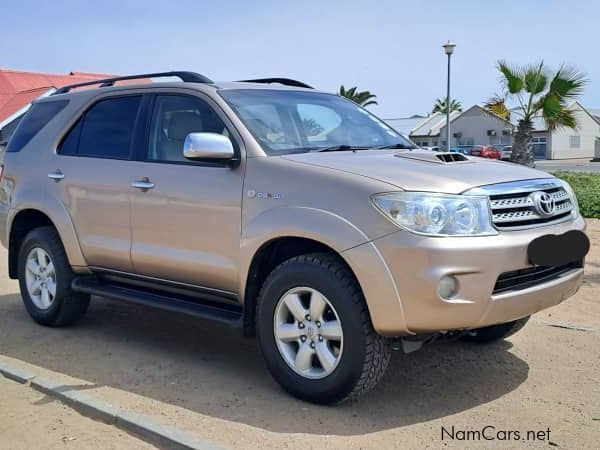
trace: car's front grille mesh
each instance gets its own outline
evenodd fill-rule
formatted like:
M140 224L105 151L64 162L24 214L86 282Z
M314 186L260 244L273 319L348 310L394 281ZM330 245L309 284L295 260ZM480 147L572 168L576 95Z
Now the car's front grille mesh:
M554 186L547 188L533 191L529 190L522 192L513 192L505 194L501 193L494 193L490 195L490 201L492 212L492 220L495 226L499 229L504 229L519 228L529 226L541 225L561 220L569 216L573 209L573 205L570 196L562 186ZM532 197L532 192L541 192L548 193L554 202L554 209L552 213L548 215L542 215L537 208Z
M583 267L582 261L578 261L558 266L538 266L502 273L498 278L494 287L493 294L497 294L509 291L520 290L555 279L561 275L574 269Z

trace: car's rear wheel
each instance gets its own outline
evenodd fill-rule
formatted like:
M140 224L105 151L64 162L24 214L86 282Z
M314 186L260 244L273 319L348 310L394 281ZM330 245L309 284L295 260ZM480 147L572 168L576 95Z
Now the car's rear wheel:
M472 330L462 338L465 340L478 343L486 343L504 339L516 333L524 327L531 317L529 316L520 319L505 323Z
M334 256L327 254L310 254L292 258L279 265L269 276L262 287L257 310L257 332L260 346L268 368L278 383L290 393L304 400L324 404L340 402L349 398L354 398L374 387L384 373L389 362L391 350L388 340L380 336L374 331L362 293L354 277L347 267Z
M59 236L55 229L51 227L41 227L33 230L27 234L20 248L18 259L18 274L21 293L24 304L31 317L37 322L43 325L56 327L69 325L79 320L86 313L90 300L90 295L76 293L71 290L71 282L74 275L72 271Z

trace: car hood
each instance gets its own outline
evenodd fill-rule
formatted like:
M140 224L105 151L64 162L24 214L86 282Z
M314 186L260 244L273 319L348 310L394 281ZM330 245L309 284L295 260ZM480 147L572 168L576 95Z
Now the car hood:
M307 153L284 155L282 158L300 163L342 171L378 180L405 190L450 193L458 194L474 187L498 183L531 179L550 178L550 174L517 164L482 158L457 156L466 160L445 162L440 159L449 154L422 150L363 150L354 152L349 151L318 153Z

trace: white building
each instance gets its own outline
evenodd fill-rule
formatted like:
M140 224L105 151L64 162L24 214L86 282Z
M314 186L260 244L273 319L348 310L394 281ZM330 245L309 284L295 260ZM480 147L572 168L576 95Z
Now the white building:
M462 112L454 111L450 113L451 133L450 149L459 145L496 144L512 145L513 124L497 115L488 111L480 105L475 105ZM385 121L400 132L409 136L419 146L435 146L446 147L446 114L437 112L427 117L415 116L410 118L390 119Z
M573 110L578 123L578 128L574 130L573 129L563 128L549 132L542 118L536 118L534 122L533 145L536 158L543 159L554 159L593 158L596 145L600 138L600 119L589 110L582 106L579 102L575 101L568 108Z
M574 130L565 128L549 131L541 118L534 119L533 147L537 159L594 158L595 151L600 159L600 109L587 109L575 101L569 106L575 113L579 126ZM480 145L484 144L501 145L512 145L518 118L513 114L513 124L477 104L462 112L453 111L450 116L451 126L451 136L450 149L459 145ZM427 117L415 115L408 118L386 119L387 123L398 131L410 137L416 144L424 147L433 146L446 147L446 116L442 113L433 113Z

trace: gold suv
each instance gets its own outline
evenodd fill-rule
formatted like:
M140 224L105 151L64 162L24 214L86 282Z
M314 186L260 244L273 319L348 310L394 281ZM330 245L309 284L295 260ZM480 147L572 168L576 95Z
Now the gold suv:
M85 315L91 295L138 303L219 321L241 328L246 335L257 335L267 367L279 383L293 395L312 402L333 403L356 397L376 385L388 366L392 339L407 352L439 337L461 337L478 343L504 338L522 327L532 313L559 303L575 293L582 282L584 258L589 246L575 196L568 184L539 171L509 163L421 149L367 111L340 96L317 91L298 81L278 78L219 83L192 72L171 72L116 78L66 87L33 103L7 145L0 192L0 237L8 249L10 278L18 278L24 303L32 319L45 326L67 326ZM149 83L148 78L178 76L181 82ZM119 85L120 80L140 79L140 84Z

